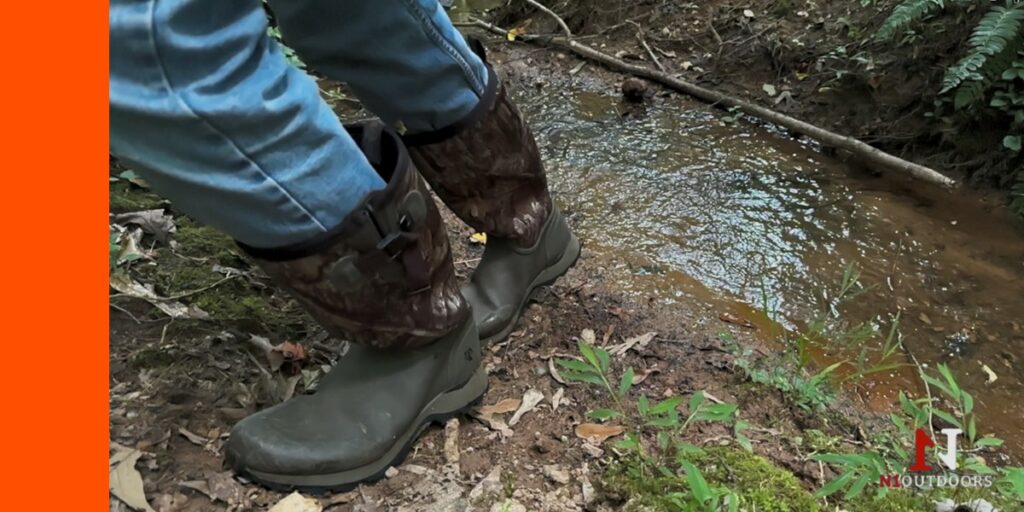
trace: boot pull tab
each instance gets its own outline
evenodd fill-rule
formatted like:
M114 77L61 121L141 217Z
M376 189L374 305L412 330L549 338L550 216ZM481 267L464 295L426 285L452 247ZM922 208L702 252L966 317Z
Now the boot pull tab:
M471 36L467 38L467 42L470 48L485 64L488 63L486 54L486 50L481 40L475 36Z
M368 160L375 169L379 169L383 163L383 151L382 144L384 125L379 122L368 122L361 125L361 137L359 145Z

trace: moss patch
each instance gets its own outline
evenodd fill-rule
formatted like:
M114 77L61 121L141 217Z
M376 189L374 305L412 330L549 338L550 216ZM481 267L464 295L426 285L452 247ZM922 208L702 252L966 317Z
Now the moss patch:
M164 203L163 199L145 190L132 186L126 182L117 182L111 184L109 190L109 208L111 213L119 213L160 208Z
M210 227L197 225L194 221L185 217L177 217L177 231L174 238L180 245L179 252L184 255L196 258L210 258L223 265L238 265L244 262L241 251L230 237Z
M797 477L760 456L732 447L706 447L703 454L693 457L689 460L701 470L711 487L726 487L740 496L740 509L764 512L811 512L820 510L820 506L813 496L802 487ZM610 467L601 481L602 491L610 498L620 500L628 504L626 510L647 510L670 511L679 510L668 497L674 493L682 493L689 496L689 488L684 475L668 477L664 475L637 477L635 467L631 468L628 462L617 462Z
M243 271L252 270L231 238L211 228L197 225L187 217L176 217L178 231L171 238L178 243L174 251L165 246L159 249L156 265L138 267L140 281L153 284L159 295L172 296L192 292L215 284L224 279L224 274L213 270L215 265L229 266ZM209 314L212 320L231 325L246 331L290 338L297 338L306 331L306 318L301 309L284 294L275 293L271 287L261 287L245 277L236 277L203 291L183 297L182 302L196 306Z

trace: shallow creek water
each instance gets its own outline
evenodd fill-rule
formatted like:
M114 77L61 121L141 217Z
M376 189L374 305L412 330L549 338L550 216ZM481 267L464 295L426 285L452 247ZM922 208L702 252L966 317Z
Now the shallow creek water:
M948 363L962 385L974 394L981 432L1000 435L1017 458L1024 456L1024 368L1024 228L993 200L972 192L950 193L919 183L872 176L822 154L810 145L749 121L727 122L727 115L700 104L673 100L622 116L618 97L553 87L546 91L518 91L518 100L538 136L556 194L589 251L628 266L631 276L619 284L624 292L669 303L701 302L757 321L765 301L783 327L798 330L822 312L829 313L828 300L840 284L844 269L853 264L870 290L828 315L832 323L854 323L880 317L884 328L897 310L906 353L899 353L897 362L908 363L911 352L922 364ZM880 411L893 404L898 390L920 391L912 368L877 374L858 386L858 394ZM836 360L835 350L825 345L816 351L818 362ZM981 365L987 366L998 377L994 382Z

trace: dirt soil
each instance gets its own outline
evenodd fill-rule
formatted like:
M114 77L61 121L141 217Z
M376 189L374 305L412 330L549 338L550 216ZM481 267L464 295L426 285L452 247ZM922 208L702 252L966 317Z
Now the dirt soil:
M610 461L608 446L589 448L573 432L588 410L607 406L605 399L588 386L560 382L551 371L552 358L576 356L576 341L593 330L597 345L613 345L647 333L656 333L650 343L613 360L615 374L630 366L648 376L634 389L649 396L688 395L699 390L739 406L740 417L750 422L754 451L810 491L835 476L828 468L806 458L811 437L849 439L849 448L861 442L872 419L846 404L847 420L810 415L785 400L777 391L751 385L735 367L719 333L728 332L766 358L771 350L756 342L753 330L720 320L718 312L622 296L611 283L627 278L620 262L601 259L585 249L578 265L554 285L538 292L508 340L485 349L490 385L483 404L523 398L529 390L540 392L544 400L504 434L481 420L468 417L426 430L407 460L390 477L344 494L316 498L326 510L498 510L511 498L532 511L613 510L622 506L623 496L602 492L601 476ZM138 464L148 501L159 511L266 510L285 496L237 479L222 467L223 446L233 423L288 394L279 374L268 374L266 354L252 342L253 336L266 338L272 346L285 341L303 344L311 359L295 391L300 393L343 352L345 344L330 340L291 299L276 290L226 237L186 219L139 185L120 180L111 184L111 211L115 213L167 206L178 226L165 242L146 234L138 244L147 257L130 263L125 272L143 284L152 284L156 293L202 310L209 318L172 320L147 302L121 296L111 300L110 435L113 450L128 446L144 452ZM492 62L507 75L510 87L538 87L538 77L565 68L565 57L529 48L509 46L492 50ZM483 249L470 240L471 230L446 211L458 274L466 279ZM732 444L730 432L722 426L700 426L687 434L694 445L711 446ZM598 69L586 69L579 79L603 81L613 89L621 78ZM117 499L111 510L128 510ZM112 163L111 176L124 171Z

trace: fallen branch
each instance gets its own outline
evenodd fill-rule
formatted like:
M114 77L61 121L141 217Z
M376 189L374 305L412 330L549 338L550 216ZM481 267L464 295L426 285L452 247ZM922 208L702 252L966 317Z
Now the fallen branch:
M598 62L612 69L645 78L720 107L732 108L816 140L826 146L846 150L866 164L901 172L918 179L950 188L956 187L958 182L930 168L897 157L854 138L841 135L753 103L696 85L663 72L644 66L630 63L601 52L574 40L568 28L558 15L534 0L526 1L556 19L566 35L561 37L557 36L516 35L516 39L566 50L586 59ZM469 25L477 27L507 37L508 30L471 16Z

